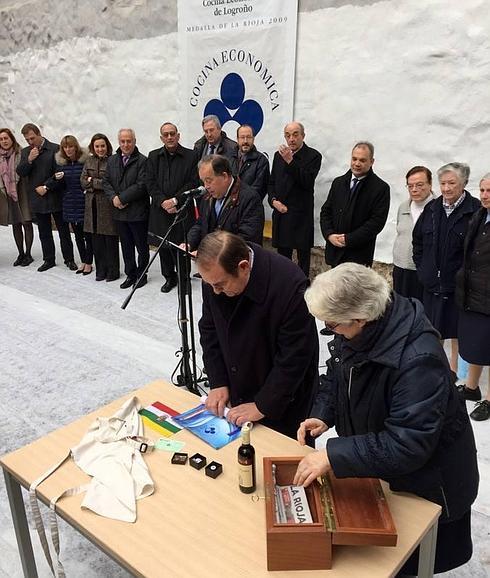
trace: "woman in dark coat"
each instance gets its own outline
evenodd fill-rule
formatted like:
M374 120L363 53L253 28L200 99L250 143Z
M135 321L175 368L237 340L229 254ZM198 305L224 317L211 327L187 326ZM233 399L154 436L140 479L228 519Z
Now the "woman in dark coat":
M457 373L458 344L457 339L458 311L454 301L455 276L463 261L463 245L469 221L480 205L479 201L470 195L465 189L469 176L469 166L463 163L451 163L441 167L437 172L441 192L441 196L426 205L414 228L413 235L413 257L417 270L418 277L423 286L423 301L425 312L430 321L440 334L443 340L451 339L451 352L450 365L452 370Z
M119 239L116 226L112 214L112 205L104 193L102 182L106 171L108 157L112 155L113 149L109 139L104 134L98 133L92 136L89 146L90 156L84 165L80 180L85 193L84 231L92 235L92 239L96 270L96 281L105 280L109 282L119 279L120 274L119 251Z
M468 231L465 241L463 266L458 272L456 278L456 303L460 309L459 316L458 337L460 356L469 363L468 379L466 385L460 386L467 399L481 400L481 391L479 387L479 380L484 366L490 366L490 208L490 172L480 180L480 195L482 206L474 215L469 224ZM490 418L490 386L484 401L477 401L475 409L471 412L470 417L475 420L482 421Z
M21 149L10 129L6 128L0 128L0 225L7 225L11 223L15 242L18 250L18 256L12 265L17 266L29 266L33 261L31 251L33 240L33 233L32 220L27 191L24 186L24 181L17 175L16 168L20 161Z
M80 179L84 164L88 158L88 153L81 148L76 138L71 135L66 135L61 139L59 151L55 155L57 167L54 177L63 192L63 201L62 205L63 215L63 220L71 225L75 238L81 262L80 266L75 273L87 275L92 272L93 252L91 235L84 232L84 223L85 201L84 192L81 186Z
M441 505L436 553L436 572L443 572L467 562L472 554L471 529L471 506L478 491L478 473L474 437L463 399L457 389L438 335L425 316L420 302L391 293L387 281L373 270L354 263L344 263L316 277L304 296L310 311L338 335L329 345L331 355L310 418L301 423L297 439L304 444L307 431L316 437L334 425L339 437L328 439L326 448L307 455L299 464L293 483L307 485L331 468L336 477L372 477L386 480L392 490L410 492ZM402 571L406 574L416 574L418 554L411 557Z

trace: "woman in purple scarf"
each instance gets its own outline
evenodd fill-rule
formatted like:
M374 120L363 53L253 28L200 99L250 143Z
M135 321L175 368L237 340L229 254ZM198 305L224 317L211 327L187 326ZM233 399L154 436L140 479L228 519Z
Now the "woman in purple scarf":
M18 266L29 266L32 262L31 249L33 242L33 231L31 213L29 206L27 193L24 188L22 181L15 171L20 159L20 147L10 129L6 128L0 128L0 225L12 225L14 238L19 254L13 265Z

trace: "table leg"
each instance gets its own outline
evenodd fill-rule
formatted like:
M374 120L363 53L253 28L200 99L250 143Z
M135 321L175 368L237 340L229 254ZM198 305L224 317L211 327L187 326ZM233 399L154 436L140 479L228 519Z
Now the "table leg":
M434 569L436 545L437 538L438 522L436 520L432 527L428 531L420 543L418 574L418 578L432 578L434 574Z
M17 480L4 468L4 474L7 492L20 556L25 578L36 578L38 577L26 514L21 487Z

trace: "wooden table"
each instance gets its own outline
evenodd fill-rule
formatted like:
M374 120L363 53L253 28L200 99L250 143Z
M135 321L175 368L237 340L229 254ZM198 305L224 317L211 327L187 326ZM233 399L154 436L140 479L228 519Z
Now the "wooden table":
M268 572L266 566L265 507L263 499L254 501L238 490L236 456L238 440L218 452L185 430L174 436L186 442L184 450L191 455L198 452L223 464L223 474L215 480L206 476L203 470L198 471L188 466L171 465L168 452L154 451L145 457L155 484L155 493L137 503L137 522L132 524L106 519L80 507L82 495L62 499L57 506L58 514L103 551L136 576L155 578L167 575L177 578L228 576L232 573L241 578L277 577L314 578L388 577L394 575L419 543L421 547L419 577L427 578L433 575L435 543L440 508L435 504L410 495L394 494L384 487L399 535L397 548L335 546L332 570L318 571ZM21 490L21 486L26 487L78 443L97 415L111 416L130 395L136 395L144 406L158 400L181 412L198 404L198 397L162 381L156 381L2 458L0 462L3 468L24 575L36 578L37 573ZM263 426L257 426L251 432L257 460L257 495L263 496L262 456L303 455L311 450ZM63 490L86 482L89 478L70 460L38 487L38 496L46 504ZM159 437L149 428L146 433L151 437ZM61 534L61 558L63 562L63 538Z

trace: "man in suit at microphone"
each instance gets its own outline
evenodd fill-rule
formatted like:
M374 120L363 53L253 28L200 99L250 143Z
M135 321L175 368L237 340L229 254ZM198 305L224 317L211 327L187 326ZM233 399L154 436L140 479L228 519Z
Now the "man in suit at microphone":
M147 185L151 200L148 237L151 244L158 245L174 221L177 211L183 200L184 192L195 187L200 183L197 171L197 157L195 151L184 147L179 143L180 135L175 124L166 121L160 128L160 136L163 146L150 152L147 163ZM165 281L161 288L161 292L168 293L177 285L177 276L174 256L170 248L163 246L159 254L161 266L161 271ZM194 205L190 202L182 219L171 231L168 240L178 244L184 241L185 234L195 222Z
M216 230L225 230L240 236L244 239L261 245L263 237L264 217L264 211L262 200L256 191L237 177L233 177L230 162L226 157L219 155L209 155L199 161L198 166L199 176L207 191L205 197L201 200L199 217L190 230L188 236L188 248L192 251L196 250L200 242L207 234Z

